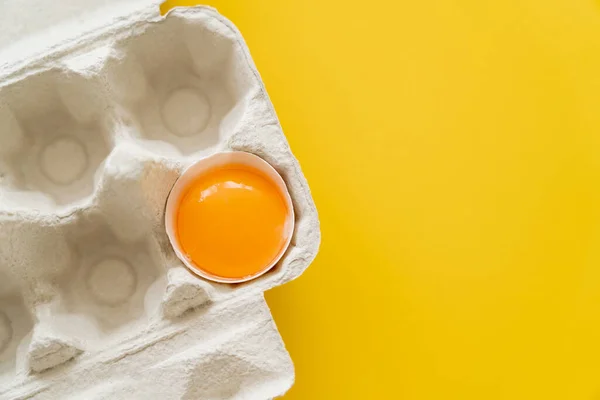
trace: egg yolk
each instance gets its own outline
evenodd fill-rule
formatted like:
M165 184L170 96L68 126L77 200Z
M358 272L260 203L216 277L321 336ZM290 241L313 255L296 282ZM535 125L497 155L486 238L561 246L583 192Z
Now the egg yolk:
M289 212L287 205L282 194L276 185L260 172L245 166L227 166L209 171L196 179L185 192L179 205L176 229L180 244L186 257L201 270L217 277L226 278L243 278L259 273L273 262L287 242L286 222Z

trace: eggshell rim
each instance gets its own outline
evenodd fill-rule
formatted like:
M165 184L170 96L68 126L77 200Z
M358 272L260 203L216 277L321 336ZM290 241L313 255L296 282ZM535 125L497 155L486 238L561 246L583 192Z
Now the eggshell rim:
M254 154L243 151L226 151L216 153L198 160L186 168L178 178L171 189L167 198L165 213L165 224L166 232L174 252L189 270L198 276L211 281L222 283L243 283L257 278L267 273L279 262L289 247L294 231L295 219L293 203L285 182L281 175L276 171L274 167L262 158ZM177 207L181 198L186 192L188 186L194 178L213 168L233 163L251 166L266 174L267 178L276 184L289 210L286 220L286 241L271 263L255 274L239 278L227 278L216 276L202 269L185 256L177 237L176 228L176 216L178 211Z

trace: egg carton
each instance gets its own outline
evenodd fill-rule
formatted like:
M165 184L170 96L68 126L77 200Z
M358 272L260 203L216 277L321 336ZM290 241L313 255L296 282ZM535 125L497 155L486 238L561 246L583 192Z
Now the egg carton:
M93 29L73 35L74 29L55 30L45 44L7 48L0 64L0 399L260 399L280 396L294 383L292 364L263 297L263 291L298 277L316 256L320 240L319 220L306 180L292 154L245 42L233 24L209 7L178 8L161 17L156 4L130 5L119 15L89 24ZM234 285L209 282L192 275L176 257L165 234L164 211L167 195L183 169L204 156L227 150L249 151L265 159L283 176L293 200L296 220L292 242L284 257L270 272L253 281Z

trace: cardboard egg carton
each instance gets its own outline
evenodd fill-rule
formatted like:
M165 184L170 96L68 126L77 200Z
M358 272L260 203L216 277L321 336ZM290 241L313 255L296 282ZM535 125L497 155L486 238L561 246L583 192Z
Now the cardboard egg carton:
M263 297L263 291L298 277L315 257L320 241L319 221L308 185L289 147L247 47L235 26L209 7L180 8L160 17L156 3L128 2L117 11L97 12L84 23L73 17L10 46L0 40L0 118L0 399L99 399L110 398L145 399L256 399L277 397L293 384L293 367ZM171 187L186 166L204 156L227 150L245 150L266 159L283 176L293 200L297 223L291 245L279 264L263 277L240 285L215 284L193 276L174 255L164 229L164 206Z

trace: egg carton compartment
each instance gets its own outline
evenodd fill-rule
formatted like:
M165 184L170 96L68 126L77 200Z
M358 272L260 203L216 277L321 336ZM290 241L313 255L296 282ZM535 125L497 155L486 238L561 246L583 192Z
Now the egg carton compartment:
M0 273L10 283L0 288L0 398L68 398L69 393L78 393L74 398L125 397L135 389L141 398L260 398L259 392L267 398L282 394L293 382L293 368L262 296L263 291L299 276L315 257L320 241L319 223L308 185L285 139L275 113L241 35L232 24L208 6L174 10L162 18L151 8L111 23L29 63L25 69L0 74ZM226 150L245 150L264 158L283 176L292 197L296 220L291 245L279 263L267 274L245 284L218 284L198 278L185 268L169 244L164 225L164 209L168 193L183 169L203 156Z
M118 239L107 225L100 221L88 220L86 226L79 226L72 230L69 241L73 254L72 266L56 280L60 293L60 300L51 314L78 315L77 320L80 324L74 329L75 322L59 324L67 327L71 330L70 337L82 339L91 347L98 347L106 341L118 341L120 336L135 333L137 326L148 324L150 317L156 313L159 302L145 301L146 294L153 284L163 273L162 259L159 255L152 237L143 238L133 242L124 242Z
M193 23L184 18L174 16L158 24L148 26L143 35L126 38L115 47L107 66L107 80L118 104L117 108L123 117L132 126L131 135L153 151L169 155L198 156L208 154L216 148L244 114L243 93L243 84L233 79L238 66L233 55L236 43L234 34L222 25Z
M0 290L0 387L11 382L17 376L17 372L25 368L27 348L33 326L33 319L23 301L23 299L17 289L4 275L0 275L3 287Z
M0 147L0 172L4 207L31 209L46 211L54 210L90 199L94 188L94 177L111 148L112 121L103 112L103 99L98 96L96 84L91 80L65 69L56 68L3 87L0 91L0 132L2 143Z

